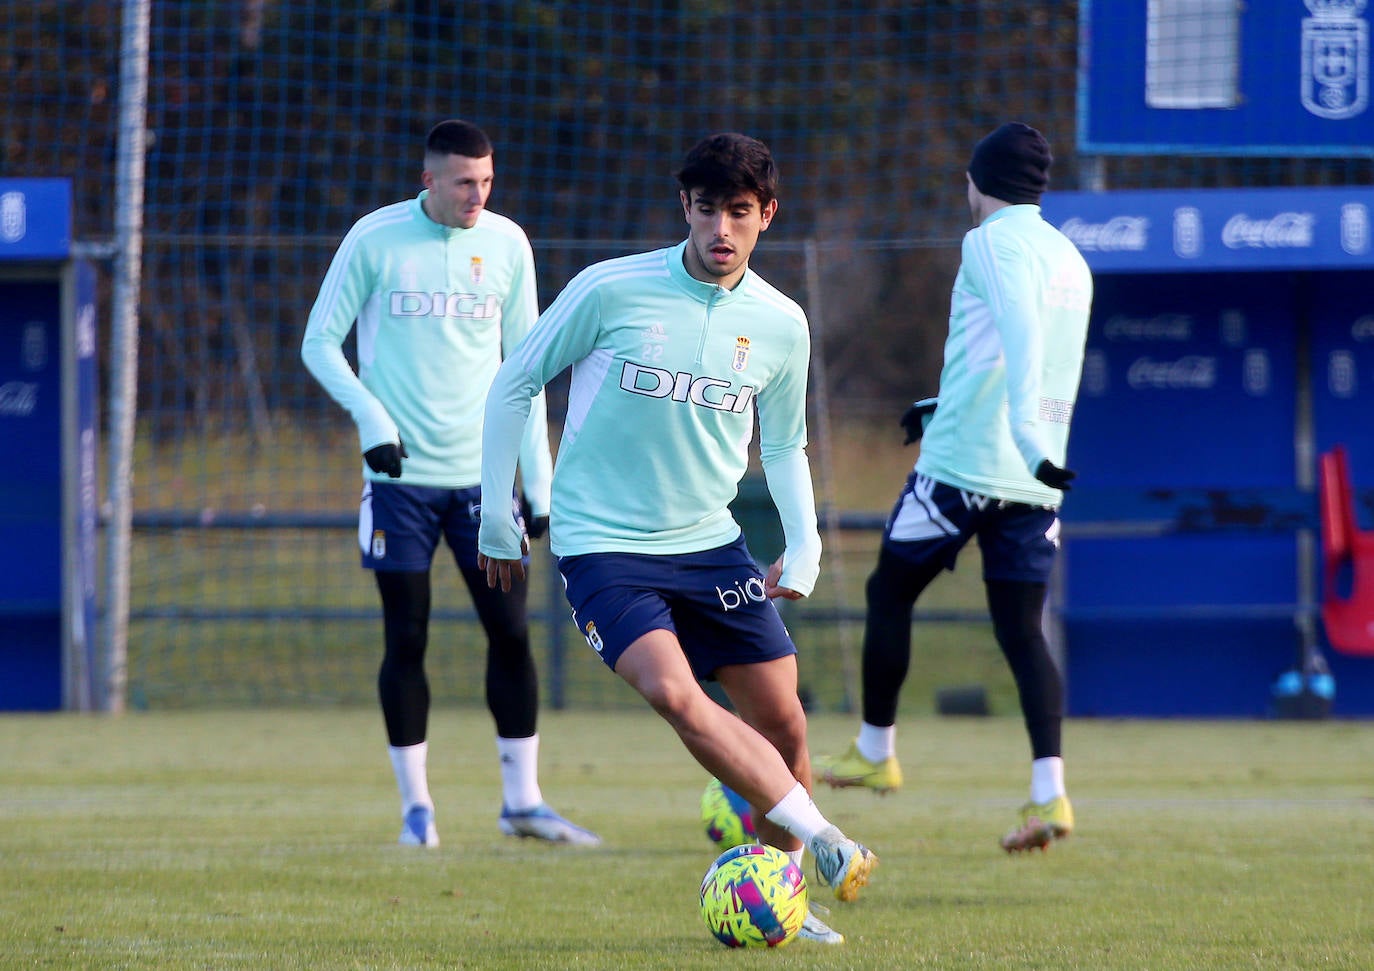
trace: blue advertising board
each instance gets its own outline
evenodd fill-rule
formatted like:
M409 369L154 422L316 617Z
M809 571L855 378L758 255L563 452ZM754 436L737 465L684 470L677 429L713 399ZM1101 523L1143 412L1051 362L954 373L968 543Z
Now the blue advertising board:
M19 260L40 261L64 260L69 256L71 245L71 186L67 179L0 179L0 263Z
M1086 154L1170 154L1335 156L1374 155L1374 111L1370 90L1370 32L1365 0L1268 0L1255 4L1232 0L1152 0L1127 3L1083 0L1080 9L1077 147Z
M1079 472L1082 490L1295 487L1296 333L1292 323L1293 284L1286 276L1221 273L1175 276L1166 284L1156 275L1098 275L1082 385L1075 413L1069 463ZM1062 508L1066 534L1062 567L1062 613L1068 659L1068 702L1071 713L1144 716L1221 714L1263 714L1268 682L1294 653L1295 633L1290 620L1248 616L1256 606L1294 603L1298 568L1293 534L1120 536L1075 533L1082 507L1074 492ZM1161 645L1184 651L1188 678L1175 680L1159 662L1170 652ZM1221 624L1207 613L1229 613Z
M0 710L45 710L90 707L94 670L96 486L96 328L95 273L89 263L70 260L70 193L66 183L55 180L0 180L0 440L5 443L6 469L0 480L0 528L16 560L0 574Z
M1314 448L1320 453L1342 444L1349 457L1351 480L1357 491L1366 495L1374 484L1374 271L1314 274L1307 282L1311 327L1311 390ZM1327 659L1337 683L1336 711L1374 713L1374 659L1330 651ZM1374 507L1356 502L1356 515L1360 529L1374 530Z
M1299 530L1315 531L1315 495L1302 487L1302 464L1339 441L1350 450L1356 487L1374 483L1374 301L1374 254L1369 229L1374 188L1343 188L1046 194L1044 216L1074 239L1094 271L1096 293L1068 459L1080 475L1062 510L1065 527L1059 601L1070 715L1260 717L1269 712L1274 677L1292 665L1303 639L1304 586L1315 579L1315 564L1303 560ZM1374 716L1374 661L1326 652L1337 681L1336 715ZM1218 504L1166 520L1150 512L1155 505L1180 513L1180 496L1201 494ZM1254 507L1241 507L1248 496L1262 497Z
M1072 435L1072 452L1090 455L1095 462L1094 483L1099 486L1250 487L1294 485L1293 441L1297 374L1292 281L1284 276L1221 273L1175 278L1165 285L1154 275L1096 275L1094 305ZM1256 449L1256 443L1282 443L1287 447Z
M1231 270L1370 269L1374 262L1374 186L1289 189L1245 189L1200 191L1152 190L1101 192L1049 192L1042 199L1043 216L1071 238L1096 272L1148 273Z
M1315 448L1321 453L1338 444L1345 446L1349 457L1352 478L1357 485L1374 486L1374 271L1323 274L1308 282L1312 331L1312 400ZM1374 529L1374 510L1365 510L1361 528Z
M6 443L7 468L0 494L0 521L11 549L24 551L23 569L6 569L0 576L0 608L6 632L0 651L0 709L56 709L62 706L63 553L61 540L62 504L61 281L56 275L47 280L0 280L0 439Z

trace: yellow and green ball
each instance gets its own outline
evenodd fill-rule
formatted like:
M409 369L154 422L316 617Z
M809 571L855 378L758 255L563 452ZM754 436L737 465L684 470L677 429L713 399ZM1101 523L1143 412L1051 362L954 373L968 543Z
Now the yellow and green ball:
M728 849L714 861L702 880L700 891L701 914L707 927L717 939L727 946L752 948L784 946L796 937L807 915L808 893L804 875L788 854L774 847L757 844L745 844Z

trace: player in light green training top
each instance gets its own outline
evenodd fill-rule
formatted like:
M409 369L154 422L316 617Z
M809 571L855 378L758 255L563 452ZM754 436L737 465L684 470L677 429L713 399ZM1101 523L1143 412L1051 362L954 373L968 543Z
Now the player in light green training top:
M356 222L333 258L307 323L301 354L310 372L355 421L365 462L359 533L363 567L373 570L382 601L385 647L377 685L403 810L402 844L436 846L438 837L427 777L427 722L431 698L424 666L431 601L430 567L441 537L450 547L487 635L486 696L496 727L504 799L498 825L504 833L559 842L597 843L597 836L559 817L543 801L537 779L537 679L528 636L525 584L493 592L477 564L483 415L488 387L502 360L526 334L538 313L532 250L519 225L485 208L494 179L492 145L480 128L464 120L436 124L426 139L422 191L417 198L384 207ZM552 468L543 397L536 399L528 421L513 430L528 507L520 522L537 539L546 525ZM340 347L356 320L359 370L355 375ZM513 507L510 483L489 499L505 511Z
M1004 124L977 144L968 168L968 200L976 226L965 236L954 291L938 397L915 402L903 417L908 443L921 439L921 454L887 523L878 563L867 584L867 614L863 653L863 724L846 755L817 763L820 775L833 786L864 786L882 792L901 787L901 771L894 754L897 700L910 663L912 610L917 597L943 569L953 569L958 551L976 535L982 553L986 591L996 638L1016 681L1032 752L1030 796L1017 827L1001 839L1008 852L1044 847L1073 830L1073 815L1064 787L1061 739L1064 682L1046 644L1041 622L1047 587L1058 544L1057 507L1075 474L1065 467L1070 422L1078 390L1092 294L1090 269L1070 241L1041 217L1039 205L1052 159L1048 143L1037 130L1016 122Z
M526 420L532 397L565 368L572 366L568 413L553 480L550 535L577 624L591 647L668 721L700 764L752 804L761 838L800 859L805 845L813 851L821 876L840 900L854 899L876 861L872 854L828 823L810 799L806 717L797 695L796 652L772 600L809 595L819 572L820 545L806 445L805 409L809 356L809 331L803 310L748 268L752 250L777 213L775 164L765 144L729 132L708 137L691 150L678 177L689 237L677 246L596 264L573 278L498 373L488 397L482 482L489 495L510 490L516 463L515 435ZM762 466L783 527L786 550L764 575L756 566L728 509L745 469L756 416ZM506 510L490 506L482 517L479 544L491 584L505 586L522 575L521 530ZM739 719L711 700L697 681L717 679L739 713ZM812 914L802 932L807 939L835 943L844 939Z

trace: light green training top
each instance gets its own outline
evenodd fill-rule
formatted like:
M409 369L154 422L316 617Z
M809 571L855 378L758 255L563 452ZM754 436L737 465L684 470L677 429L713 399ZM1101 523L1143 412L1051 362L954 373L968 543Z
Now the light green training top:
M480 484L484 407L488 388L501 363L531 328L539 313L532 250L523 229L505 216L484 210L470 229L447 227L431 220L421 208L427 189L416 198L387 206L360 219L344 238L329 267L307 323L301 351L304 364L357 424L361 451L400 439L408 452L400 480L389 480L363 466L365 478L443 488L470 488ZM535 400L527 422L512 433L519 446L522 485L536 515L548 514L552 466L543 395ZM356 319L358 372L352 370L340 347Z
M963 237L961 265L955 282L936 411L924 433L916 470L944 483L993 498L1058 507L1063 493L1035 480L1033 472L1044 458L1065 467L1070 423L1080 381L1093 284L1088 265L1068 238L1040 217L1040 206L1021 204L998 209Z
M683 265L686 244L595 264L580 272L554 301L494 380L487 407L483 491L507 489L515 470L509 431L523 423L531 396L567 367L572 366L568 412L554 473L550 548L560 556L600 552L671 554L702 551L733 542L741 533L728 508L746 471L757 411L760 459L785 535L781 585L808 595L819 572L820 544L810 472L805 451L809 331L803 309L750 270L732 290L694 279ZM519 556L519 535L509 515L482 516L478 548L487 555L509 560Z

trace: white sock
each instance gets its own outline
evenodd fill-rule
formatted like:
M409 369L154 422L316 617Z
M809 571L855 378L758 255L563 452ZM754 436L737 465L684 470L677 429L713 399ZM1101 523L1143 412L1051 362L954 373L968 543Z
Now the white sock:
M543 802L537 773L539 738L538 733L526 738L507 738L496 736L499 757L504 807L512 811L518 812L534 808Z
M1063 757L1047 757L1033 760L1030 793L1030 801L1034 803L1045 803L1066 794L1063 775Z
M804 847L809 845L815 835L832 825L819 811L805 787L799 781L774 807L765 814L768 820L780 826L796 837L802 840Z
M877 726L862 722L855 745L860 755L871 762L880 763L895 754L895 726Z
M434 809L427 781L427 742L423 741L414 745L388 748L401 799L402 813L419 804Z

